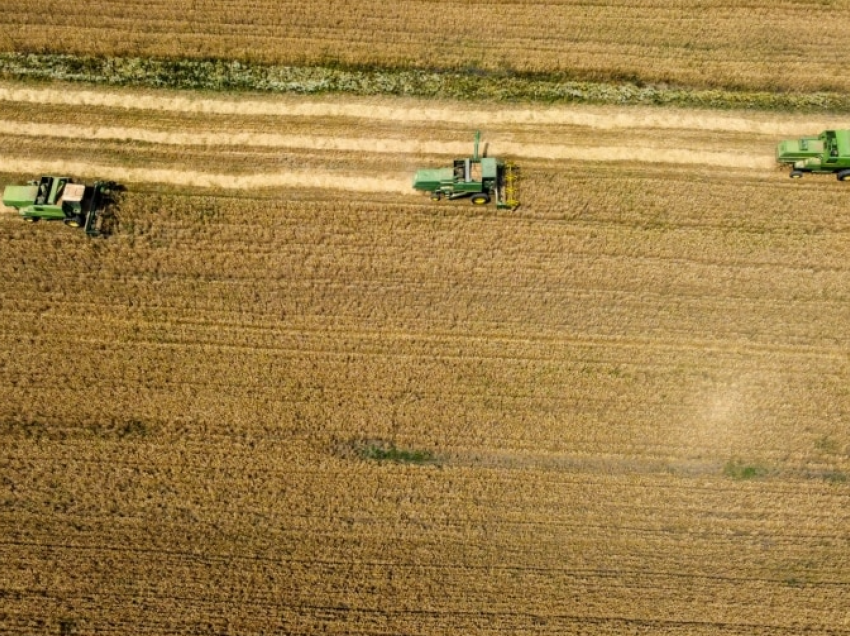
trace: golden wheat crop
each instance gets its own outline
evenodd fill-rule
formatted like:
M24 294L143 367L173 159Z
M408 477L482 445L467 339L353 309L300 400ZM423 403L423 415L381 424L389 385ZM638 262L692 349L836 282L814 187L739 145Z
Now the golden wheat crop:
M28 225L4 212L0 224L0 632L66 634L423 634L837 634L846 630L850 438L842 423L850 407L846 185L825 176L792 181L769 165L775 135L805 131L822 121L783 115L612 109L509 109L389 100L223 98L6 86L0 123L2 184L30 177L41 166L126 181L109 237L94 240L56 224ZM523 206L510 214L396 191L418 165L440 165L457 152L469 152L469 124L481 118L491 153L513 155L524 170ZM374 447L426 452L428 462L378 461L361 450ZM631 154L628 162L602 154L619 139ZM376 191L351 189L344 178L366 180Z
M289 64L335 63L403 67L566 72L579 79L620 80L766 90L848 90L848 83L843 70L843 44L850 36L850 8L839 2L801 3L790 0L762 0L744 3L712 0L687 5L677 0L651 0L631 3L535 2L473 3L456 0L426 3L404 0L390 5L372 0L329 5L325 11L301 2L264 0L238 4L217 0L136 3L127 1L79 0L70 11L57 11L49 0L34 0L23 5L12 0L0 1L0 46L4 51L152 57L209 58Z

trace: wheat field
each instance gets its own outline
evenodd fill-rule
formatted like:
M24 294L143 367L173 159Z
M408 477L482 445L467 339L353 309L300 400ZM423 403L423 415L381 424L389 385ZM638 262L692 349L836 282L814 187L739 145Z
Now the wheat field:
M70 10L59 10L51 0L30 0L23 8L17 0L0 0L0 51L81 55L238 60L246 63L325 64L431 69L467 69L477 72L563 73L579 79L778 91L847 91L850 85L844 71L844 44L850 37L850 6L840 1L751 0L746 2L723 0L638 0L630 2L602 2L586 0L524 0L520 1L400 0L391 4L374 0L326 3L321 11L309 3L292 1L166 0L76 0Z
M791 181L772 159L776 140L847 125L836 113L561 105L377 97L202 93L9 80L0 78L0 185L48 173L118 180L127 187L104 222L109 235L93 240L54 223L23 224L11 210L0 210L0 631L20 635L503 634L850 635L850 369L847 186L826 175ZM570 1L327 3L210 0L31 2L0 1L0 52L54 55L86 69L85 56L170 60L222 60L228 63L415 70L708 90L847 95L842 52L850 30L850 7L841 2L639 0L629 3ZM470 153L476 127L488 154L515 160L522 168L521 208L511 212L431 200L410 191L412 171Z
M825 176L793 181L772 165L774 139L840 123L833 115L476 104L382 98L236 96L0 84L2 183L19 182L42 169L125 181L108 237L94 240L56 224L25 225L11 213L0 214L0 632L12 634L850 634L850 440L844 423L850 410L847 186ZM473 125L481 126L488 153L516 160L523 168L522 207L512 213L428 199L410 192L411 171L469 152Z

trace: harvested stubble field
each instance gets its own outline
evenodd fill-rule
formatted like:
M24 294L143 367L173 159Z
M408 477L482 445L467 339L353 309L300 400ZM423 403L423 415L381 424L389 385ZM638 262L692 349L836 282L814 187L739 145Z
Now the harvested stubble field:
M12 634L850 634L850 438L844 425L850 411L850 268L846 186L826 177L793 182L770 165L774 138L836 123L827 118L664 110L467 106L406 100L246 98L2 85L2 183L28 178L40 167L129 181L107 239L94 240L50 223L26 226L9 213L0 217L0 564L0 632ZM468 151L472 123L483 126L492 154L512 154L525 170L523 207L512 213L430 201L408 193L410 170Z

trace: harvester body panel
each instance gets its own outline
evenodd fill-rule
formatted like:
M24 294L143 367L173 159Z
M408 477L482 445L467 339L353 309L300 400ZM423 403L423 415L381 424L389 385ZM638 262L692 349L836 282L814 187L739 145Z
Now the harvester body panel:
M38 191L38 185L9 185L4 189L3 196L3 204L8 207L19 209L33 204L36 198Z
M450 168L441 168L439 169L423 169L417 170L414 179L413 187L418 190L430 192L439 189L444 186L450 186L453 182L453 170Z

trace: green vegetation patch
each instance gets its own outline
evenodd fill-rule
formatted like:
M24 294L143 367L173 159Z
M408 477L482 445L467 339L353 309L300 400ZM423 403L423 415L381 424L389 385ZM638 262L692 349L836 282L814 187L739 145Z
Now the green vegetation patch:
M415 97L518 102L671 105L683 107L850 112L850 95L832 92L794 93L721 89L698 89L644 84L638 80L610 82L581 81L563 74L520 73L513 71L490 71L475 67L447 70L430 70L402 68L348 67L333 63L323 66L284 66L224 60L168 59L4 53L0 55L0 78L12 80L85 82L95 84L217 91L252 91L309 94L338 93L357 95L397 95Z
M723 469L723 474L728 477L737 480L749 480L763 477L768 474L768 470L764 467L758 464L751 464L738 459L732 459L726 463Z
M399 449L394 447L382 448L374 446L363 448L361 455L363 458L381 461L390 461L395 462L420 464L433 461L434 457L432 453L426 450L413 450Z
M363 460L383 462L418 464L429 464L436 463L437 457L430 450L399 448L393 443L382 440L359 440L352 442L337 444L337 451L344 457L354 456Z
M842 471L838 470L829 470L821 473L821 478L825 481L838 484L842 484L847 483L848 477L846 473Z

